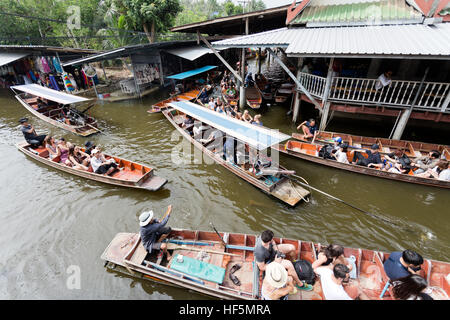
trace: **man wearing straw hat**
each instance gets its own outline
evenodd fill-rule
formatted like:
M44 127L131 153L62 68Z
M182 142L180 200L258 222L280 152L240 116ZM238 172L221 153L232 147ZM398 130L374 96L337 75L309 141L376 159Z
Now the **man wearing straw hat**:
M292 277L287 275L288 274L284 266L279 263L274 261L270 263L266 266L265 275L262 286L261 291L262 298L265 300L287 300L290 293L294 291L294 286Z
M148 252L148 253L152 253L152 250L162 250L162 254L166 253L167 257L167 261L170 261L172 257L167 250L167 244L163 243L162 242L167 235L171 233L171 227L164 227L167 223L171 212L170 208L167 214L159 223L154 217L154 214L152 210L144 212L139 216L140 226L140 235L142 240L142 244Z

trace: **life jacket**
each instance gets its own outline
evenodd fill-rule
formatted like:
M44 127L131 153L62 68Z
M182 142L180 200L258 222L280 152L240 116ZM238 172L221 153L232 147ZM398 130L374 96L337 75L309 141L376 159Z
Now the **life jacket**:
M306 260L295 260L293 264L296 272L299 279L305 281L307 284L314 285L315 281L315 275L314 271L310 262Z

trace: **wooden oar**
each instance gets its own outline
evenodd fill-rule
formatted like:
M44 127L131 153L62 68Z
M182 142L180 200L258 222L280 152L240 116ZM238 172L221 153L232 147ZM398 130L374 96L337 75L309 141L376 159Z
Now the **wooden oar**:
M170 250L181 250L192 251L196 251L200 252L200 251L213 254L227 255L232 256L241 257L241 255L224 252L211 250L206 250L199 248L192 247L188 247L185 245L180 245L171 243L167 243L167 249Z
M172 205L169 205L167 209L165 214L164 215L160 220L159 223L160 223L164 220L166 216L170 214L172 210Z

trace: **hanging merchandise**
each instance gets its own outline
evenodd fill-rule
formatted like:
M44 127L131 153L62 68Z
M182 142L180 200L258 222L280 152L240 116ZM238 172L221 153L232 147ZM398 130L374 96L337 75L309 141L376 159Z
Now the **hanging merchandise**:
M53 64L56 70L56 72L60 73L64 73L63 72L62 68L59 62L59 59L57 57L53 57Z
M34 75L33 71L30 70L28 73L32 81L35 82L37 81L35 74Z
M46 73L50 73L51 71L51 70L45 57L41 57L41 61L43 68L43 72Z
M55 78L53 75L49 75L49 77L51 88L53 88L55 90L60 91L59 87Z
M73 92L75 90L74 86L71 81L67 73L63 73L63 75L64 85L67 91L69 92Z
M72 74L68 74L68 76L72 85L74 86L72 87L76 90L78 90L77 82L75 80L74 76Z

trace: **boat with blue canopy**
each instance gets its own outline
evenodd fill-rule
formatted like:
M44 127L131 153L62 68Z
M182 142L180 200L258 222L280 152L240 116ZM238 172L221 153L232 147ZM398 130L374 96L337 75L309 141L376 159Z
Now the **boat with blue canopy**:
M301 201L309 201L308 197L310 192L293 181L290 177L296 171L290 171L276 163L273 159L263 154L262 151L289 138L289 136L271 129L247 123L187 101L169 102L170 108L163 111L164 115L180 133L194 145L213 160L241 178L245 180L264 192L291 206L295 206ZM191 124L187 120L192 119Z

